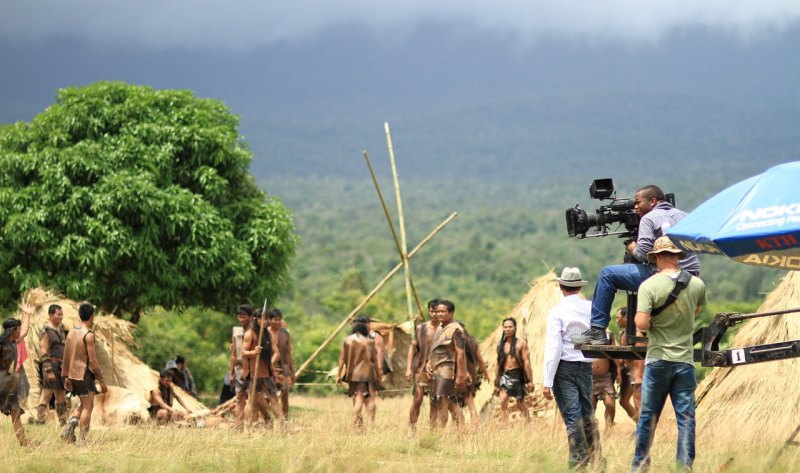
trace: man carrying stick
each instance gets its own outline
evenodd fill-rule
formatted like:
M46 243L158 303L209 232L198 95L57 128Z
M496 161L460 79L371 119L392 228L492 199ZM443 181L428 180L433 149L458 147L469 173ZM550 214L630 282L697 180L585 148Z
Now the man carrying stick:
M242 348L243 364L243 376L247 383L248 399L247 409L249 413L244 415L251 421L256 422L259 412L268 422L270 408L275 418L282 421L283 417L278 396L278 390L273 376L271 360L273 351L270 336L263 334L268 323L266 315L259 310L251 325L244 335ZM266 398L269 397L269 405Z
M76 426L80 425L80 439L84 443L89 430L94 403L95 396L98 392L94 381L100 382L100 393L106 393L108 389L98 362L95 349L95 336L92 330L94 324L95 310L94 305L84 302L79 307L80 325L70 330L65 342L64 361L62 368L62 376L64 380L65 388L80 399L80 404L74 412L61 436L65 440L71 443L76 442L75 431Z

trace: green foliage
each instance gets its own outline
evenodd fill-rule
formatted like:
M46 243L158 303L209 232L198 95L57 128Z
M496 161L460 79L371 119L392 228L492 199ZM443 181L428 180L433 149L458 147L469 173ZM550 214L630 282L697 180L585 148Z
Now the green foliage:
M193 375L199 391L206 393L219 393L226 373L229 367L232 327L237 324L235 317L226 315L210 310L198 308L190 308L177 314L160 308L156 308L140 321L135 334L138 345L134 353L153 369L162 370L168 360L173 359L179 354L187 358L187 364Z
M158 305L168 307L196 305L224 309L246 299L274 298L289 286L288 268L296 247L292 220L285 206L260 191L248 171L251 155L237 132L238 120L221 101L196 98L190 91L162 90L103 81L86 87L60 89L56 103L28 123L21 122L0 128L0 300L15 300L24 289L42 284L62 290L71 298L93 300L106 310L138 312L143 308Z

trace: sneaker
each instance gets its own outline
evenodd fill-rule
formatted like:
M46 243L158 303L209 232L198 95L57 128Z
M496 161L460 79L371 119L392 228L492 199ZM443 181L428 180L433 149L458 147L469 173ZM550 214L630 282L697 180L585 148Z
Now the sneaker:
M591 327L591 328L579 335L574 335L571 339L574 344L579 345L587 344L592 345L608 345L608 339L604 329L595 327Z

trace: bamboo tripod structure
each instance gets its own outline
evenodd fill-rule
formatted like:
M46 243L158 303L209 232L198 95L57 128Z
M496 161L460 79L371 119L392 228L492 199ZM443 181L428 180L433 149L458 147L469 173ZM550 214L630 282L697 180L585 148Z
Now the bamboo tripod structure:
M410 252L407 251L407 243L404 216L392 141L388 123L384 124L391 165L399 218L400 234L399 238L367 153L363 151L364 157L386 218L401 260L360 302L296 371L296 376L300 376L307 369L310 364L333 340L339 333L388 281L402 268L404 272L404 277L409 320L414 324L419 319L423 317L423 309L411 276L409 260L445 226L457 217L458 213L454 212L437 227ZM412 340L415 335L416 330L412 329ZM415 303L418 312L413 311Z

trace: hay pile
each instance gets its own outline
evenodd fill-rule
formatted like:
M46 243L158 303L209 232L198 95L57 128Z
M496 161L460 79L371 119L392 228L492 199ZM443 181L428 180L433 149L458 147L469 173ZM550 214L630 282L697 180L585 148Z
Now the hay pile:
M767 362L730 368L715 368L703 381L697 390L697 421L698 437L704 436L735 445L744 442L775 446L782 444L798 425L800 420L797 414L800 408L800 358ZM729 345L734 348L800 339L800 313L753 319L745 322ZM775 311L800 307L800 272L794 271L788 273L760 307L757 312Z
M132 324L119 318L98 313L95 317L96 352L99 364L109 387L109 394L96 398L93 422L99 422L103 425L116 425L133 420L149 418L147 412L149 392L158 385L158 372L153 370L134 355L128 347L133 345ZM65 330L69 330L80 323L78 312L79 303L65 298L41 288L29 290L23 297L23 301L35 308L31 318L31 327L25 341L29 356L24 365L31 387L31 392L28 401L29 412L38 404L40 389L37 377L37 365L40 361L38 333L49 320L47 309L53 303L61 306L64 314L63 323ZM207 411L206 407L176 386L175 390L195 414ZM176 403L175 408L181 410L181 406Z
M530 351L531 364L534 386L534 393L526 398L530 414L537 417L551 416L554 412L554 402L545 400L542 394L543 364L543 351L547 325L547 318L550 312L563 298L557 282L555 273L549 272L535 280L528 292L506 317L514 317L517 322L517 337L526 340ZM486 408L494 408L497 404L493 394L497 364L497 345L503 332L498 319L498 328L480 344L481 353L487 364L489 379L484 381L476 394L475 402L479 412L486 412ZM511 420L515 418L514 410L512 410ZM509 404L513 408L514 399Z

